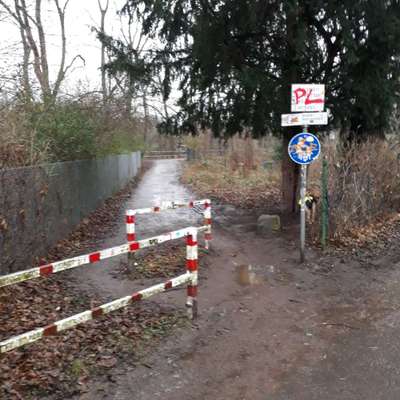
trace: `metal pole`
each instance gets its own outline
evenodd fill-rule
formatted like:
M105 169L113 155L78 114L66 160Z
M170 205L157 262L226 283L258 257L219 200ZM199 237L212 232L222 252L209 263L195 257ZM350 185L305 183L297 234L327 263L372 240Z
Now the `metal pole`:
M300 261L302 264L305 260L305 245L306 231L305 208L306 187L307 177L307 166L303 164L301 166L301 171L300 194ZM307 132L307 124L303 128L303 132Z
M300 199L301 197L300 204L300 259L302 264L305 260L305 238L306 232L305 209L306 186L307 165L301 165L301 176Z
M325 250L327 245L328 233L329 214L328 203L328 162L325 156L322 163L321 192L321 204L322 208L321 217L321 245L323 250Z

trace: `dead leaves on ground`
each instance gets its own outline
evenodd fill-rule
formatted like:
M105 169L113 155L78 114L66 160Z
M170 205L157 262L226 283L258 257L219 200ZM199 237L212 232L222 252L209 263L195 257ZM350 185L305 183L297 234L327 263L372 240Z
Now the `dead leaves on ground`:
M331 242L338 247L351 248L361 248L371 246L382 241L386 241L391 238L398 236L400 220L400 214L396 213L382 217L367 225L350 229L338 237L333 238Z
M85 390L87 381L92 374L103 374L109 369L115 367L120 360L137 358L148 344L148 340L164 336L172 327L180 323L182 315L170 309L165 309L153 303L147 302L133 305L54 336L43 339L0 356L0 398L11 399L35 399L47 393L56 393L61 398ZM26 282L11 288L3 289L0 294L0 339L2 340L38 327L42 327L55 321L75 314L100 303L100 301L87 298L77 291L66 286L64 282L51 278L45 280Z
M122 277L127 277L133 280L147 278L171 278L186 272L186 247L182 244L175 244L165 243L159 245L155 248L144 249L142 252L134 254L133 258L129 260L121 262L120 267L116 275ZM199 247L199 258L202 260L207 251ZM200 262L200 268L204 268L205 266L204 261Z

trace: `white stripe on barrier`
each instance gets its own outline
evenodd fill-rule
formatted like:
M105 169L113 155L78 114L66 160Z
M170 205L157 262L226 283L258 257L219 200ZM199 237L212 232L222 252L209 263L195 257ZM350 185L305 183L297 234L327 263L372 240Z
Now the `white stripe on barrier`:
M191 274L191 283L193 286L197 286L198 284L198 271L192 271Z
M93 319L92 312L91 310L88 310L81 313L75 315L56 322L54 324L57 328L57 332L58 332L72 328L78 325L79 324L86 322Z
M187 256L186 256L188 260L197 260L198 258L198 246L189 246L187 250Z
M11 285L16 283L33 279L40 277L40 268L34 268L32 269L31 269L14 273L3 276L0 277L0 287Z
M4 353L27 344L32 343L42 338L44 330L43 328L39 328L25 333L0 342L0 353Z
M53 272L59 272L70 269L75 268L82 265L90 263L90 256L88 255L81 255L83 256L78 256L73 258L60 261L52 263L53 268ZM1 285L1 280L0 282L0 287Z
M126 223L126 228L127 234L130 234L135 233L135 224L133 223L128 223L127 225Z

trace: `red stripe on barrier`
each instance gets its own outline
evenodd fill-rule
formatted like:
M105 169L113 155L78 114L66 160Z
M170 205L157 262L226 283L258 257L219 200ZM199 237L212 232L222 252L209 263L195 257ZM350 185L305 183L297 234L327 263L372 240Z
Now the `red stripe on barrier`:
M154 207L153 210L155 212L159 212L160 211L160 207Z
M189 207L192 208L194 207L194 204L192 200L189 204Z
M131 297L132 301L140 301L142 298L142 294L138 293L134 293Z
M172 283L173 282L170 281L166 282L164 286L165 290L171 289L172 287Z
M94 263L100 261L100 252L95 252L97 253L93 253L89 255L89 259L90 263Z
M197 286L188 285L187 290L187 295L191 297L197 297Z
M193 241L193 237L192 236L188 236L186 240L187 247L188 246L195 246L199 243L197 241Z
M205 202L207 203L204 204L204 208L209 208L210 207L210 203Z
M198 260L186 260L186 266L189 271L196 271L198 268Z
M126 215L126 223L135 223L135 216L133 215Z
M56 335L57 333L57 325L53 324L45 327L43 332L43 336L49 336Z
M136 239L136 234L134 233L129 233L131 234L127 234L127 241L130 242L135 241Z
M40 276L45 276L49 275L53 273L53 267L50 263L49 265L47 265L40 267L39 272L40 272Z
M100 316L104 314L104 310L100 307L97 307L91 310L92 312L92 317L95 318Z
M204 225L211 225L212 223L212 219L210 218L206 218L204 223L206 224Z
M130 251L135 251L139 249L140 248L140 244L137 242L133 242L135 243L130 243L129 246Z

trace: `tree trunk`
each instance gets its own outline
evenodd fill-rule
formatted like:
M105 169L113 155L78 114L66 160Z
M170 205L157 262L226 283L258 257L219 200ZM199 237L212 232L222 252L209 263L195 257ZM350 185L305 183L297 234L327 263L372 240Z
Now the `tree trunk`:
M106 56L105 45L102 40L101 49L101 79L102 89L103 105L106 107L108 99L108 95L107 86L105 66L106 62ZM98 0L98 4L101 16L100 23L100 31L103 36L105 35L105 21L106 15L109 5L109 1L107 0L105 6L102 6L100 0Z
M20 33L23 46L23 54L22 73L22 77L23 95L25 103L29 103L32 101L33 97L32 89L29 74L30 48L26 40L25 35L23 29L20 29Z
M294 134L286 131L283 137L282 141L283 145L282 170L282 181L281 188L282 196L281 211L284 213L293 213L297 211L297 197L299 177L299 166L292 161L289 156L287 150L289 142L291 138Z
M143 88L143 95L142 100L143 98L144 119L143 139L145 144L147 143L149 122L149 112L147 98L147 93L146 88Z
M282 98L280 103L282 106L282 112L290 112L290 94L291 84L298 83L301 79L301 72L297 60L297 54L303 50L299 48L297 41L300 29L299 6L297 0L291 0L286 3L284 7L287 22L286 29L286 61L282 68L282 89L281 94ZM289 158L287 150L290 139L297 133L295 129L291 128L283 128L282 180L281 187L282 201L281 206L282 212L289 213L293 213L297 211L297 193L299 177L299 167Z

